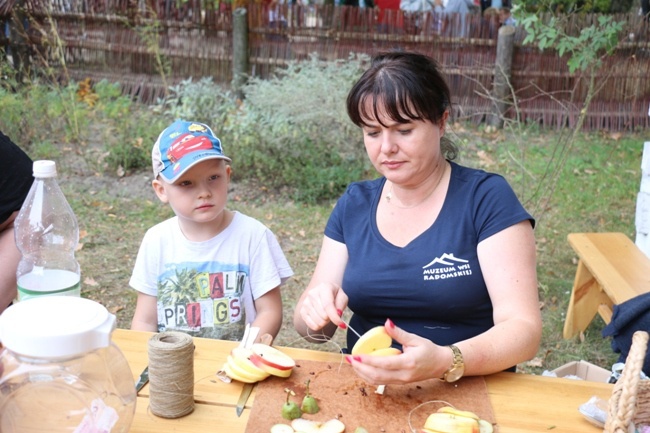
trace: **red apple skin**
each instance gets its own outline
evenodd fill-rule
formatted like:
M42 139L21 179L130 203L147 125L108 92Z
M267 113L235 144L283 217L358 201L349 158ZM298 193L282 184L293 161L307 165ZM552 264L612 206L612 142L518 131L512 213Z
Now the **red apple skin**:
M274 363L269 362L263 357L253 353L250 357L251 362L259 368L267 372L272 375L282 377L288 377L292 374L293 367L281 366Z
M253 354L261 358L263 362L275 368L283 370L286 369L292 369L295 365L295 361L289 356L277 349L273 347L261 344L254 344L251 349ZM277 363L272 359L277 357L278 359ZM280 365L280 359L283 363ZM284 362L286 360L286 365Z

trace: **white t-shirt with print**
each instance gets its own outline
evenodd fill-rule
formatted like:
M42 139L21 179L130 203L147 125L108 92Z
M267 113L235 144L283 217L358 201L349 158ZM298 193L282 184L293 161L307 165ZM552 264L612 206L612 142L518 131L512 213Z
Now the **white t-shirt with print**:
M270 229L255 219L235 211L234 218L227 228L212 239L202 242L190 242L181 232L177 217L173 217L149 229L143 239L129 284L139 292L158 297L158 331L184 331L194 336L230 340L242 340L245 324L252 322L256 315L254 300L283 283L292 276L293 272L276 238Z

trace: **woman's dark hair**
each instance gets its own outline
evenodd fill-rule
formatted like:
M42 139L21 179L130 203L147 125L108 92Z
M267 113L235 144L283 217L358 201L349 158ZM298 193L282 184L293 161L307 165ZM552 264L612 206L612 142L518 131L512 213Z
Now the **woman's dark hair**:
M373 57L370 66L352 88L347 96L347 112L353 123L359 127L368 126L366 122L371 119L379 119L378 112L384 113L392 120L399 123L405 123L415 120L425 120L439 125L445 112L451 105L449 88L436 63L432 58L418 53L397 51L378 54ZM455 144L444 135L441 140L441 150L447 159L454 160L458 152ZM369 100L373 104L366 104Z

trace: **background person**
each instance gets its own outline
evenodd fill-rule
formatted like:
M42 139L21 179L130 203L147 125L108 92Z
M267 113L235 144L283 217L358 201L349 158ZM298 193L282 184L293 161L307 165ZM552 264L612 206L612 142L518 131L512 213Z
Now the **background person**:
M445 378L450 382L464 375L485 375L505 370L533 357L538 349L542 330L537 287L535 242L533 232L534 220L525 210L503 177L453 163L458 149L446 138L445 131L451 108L450 90L432 58L415 53L391 52L374 57L371 65L349 92L347 102L348 113L353 123L361 127L368 156L381 177L374 180L352 183L337 203L326 226L320 254L311 280L295 308L294 326L301 335L313 340L319 335L332 336L337 327L346 327L340 317L345 307L353 311L349 326L362 334L375 326L382 326L404 352L400 355L387 357L363 355L348 357L355 371L365 382L377 384L407 383L432 378ZM347 346L351 349L358 339L352 332L347 332Z
M436 12L442 13L448 16L444 21L443 28L443 33L448 36L455 36L466 37L469 33L469 29L467 23L467 15L474 6L474 0L435 0L436 6ZM455 19L457 15L458 19Z
M404 25L402 16L398 16L397 10L398 12L400 9L400 0L375 0L375 7L378 9L377 14L377 30L380 32L385 32L393 28L403 29Z
M1 174L0 179L0 263L2 263L2 272L0 272L0 314L10 305L17 295L16 271L21 255L15 243L14 222L24 201L28 194L33 182L33 163L29 156L23 151L7 136L0 131L0 170Z
M507 25L511 26L516 27L517 23L517 21L512 17L510 8L504 7L500 9L499 10L499 21L501 26Z
M176 216L149 229L143 239L129 284L139 292L131 329L148 331L183 331L195 336L241 341L247 322L260 329L260 335L268 333L275 337L282 324L282 305L280 287L293 273L273 233L257 220L226 208L228 189L231 176L230 158L223 154L221 142L205 124L178 120L161 133L153 148L152 155L154 178L152 185L160 201L171 206Z

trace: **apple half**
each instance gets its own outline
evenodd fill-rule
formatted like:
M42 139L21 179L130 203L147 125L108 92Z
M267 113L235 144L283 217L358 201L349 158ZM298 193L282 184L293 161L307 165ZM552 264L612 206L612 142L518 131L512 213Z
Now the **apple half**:
M377 326L369 330L360 337L352 348L351 355L358 355L388 356L397 355L402 353L399 349L391 347L392 339L387 333L384 326Z
M290 376L295 366L295 361L288 355L274 347L259 343L255 343L251 347L250 361L257 367L265 371L271 375L286 378Z

